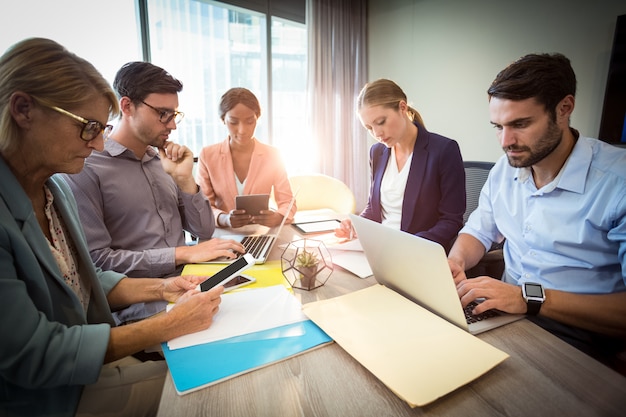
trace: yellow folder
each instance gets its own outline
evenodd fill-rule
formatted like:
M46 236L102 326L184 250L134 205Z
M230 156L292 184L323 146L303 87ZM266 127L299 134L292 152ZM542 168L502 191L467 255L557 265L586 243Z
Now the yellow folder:
M425 405L475 379L506 359L508 355L411 301L383 285L378 284L368 288L334 298L302 305L304 313L344 349L395 393L412 407Z
M232 292L240 291L248 289L266 287L277 285L284 285L289 291L293 292L289 283L282 273L281 264L281 260L273 260L262 264L258 264L253 266L244 272L244 274L256 278L256 282L237 289L232 290ZM186 264L181 275L191 275L212 276L226 266L223 264Z

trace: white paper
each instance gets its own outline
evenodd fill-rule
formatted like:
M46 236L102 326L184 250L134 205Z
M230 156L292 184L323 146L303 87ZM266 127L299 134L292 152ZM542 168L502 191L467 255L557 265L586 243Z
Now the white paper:
M360 278L366 278L373 275L373 272L368 262L364 252L349 250L344 251L334 250L332 253L332 260L334 264L343 268L352 273Z
M347 240L343 238L338 238L333 234L328 236L325 242L326 246L331 254L333 263L334 264L343 268L352 273L360 278L366 278L374 274L368 262L359 239Z
M219 311L215 316L211 327L205 330L173 339L168 342L168 347L172 350L225 339L307 320L302 311L300 302L282 285L250 289L234 293L227 293L222 295Z
M332 244L328 244L327 247L333 254L336 251L349 251L364 252L361 244L360 243L359 239L346 240L344 239L338 238L338 242Z
M324 234L316 235L306 239L322 241L328 250L332 253L337 250L344 251L354 251L363 252L363 249L358 239L354 239L350 240L341 237L337 237L333 232Z

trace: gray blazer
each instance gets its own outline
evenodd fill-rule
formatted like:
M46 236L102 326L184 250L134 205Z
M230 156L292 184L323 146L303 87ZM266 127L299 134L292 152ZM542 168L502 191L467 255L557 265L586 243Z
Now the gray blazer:
M95 383L101 370L110 334L110 327L114 325L106 295L124 276L114 272L105 272L94 267L88 252L87 245L77 212L76 203L68 186L59 176L53 176L47 184L54 196L55 207L64 222L77 250L77 268L82 279L90 282L91 290L88 310L86 315L78 298L64 280L39 225L29 199L2 157L0 157L0 415L74 416L84 385Z

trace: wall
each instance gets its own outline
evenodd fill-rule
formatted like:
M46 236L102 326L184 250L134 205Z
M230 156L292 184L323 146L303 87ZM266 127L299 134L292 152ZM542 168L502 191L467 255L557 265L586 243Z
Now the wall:
M91 62L102 74L106 79L112 82L117 71L126 62L141 59L141 52L134 0L108 0L104 1L92 0L4 0L0 14L0 55L10 46L23 39L31 37L45 37L55 40L72 52Z
M464 159L494 161L503 154L489 122L486 90L498 72L511 62L525 54L536 52L560 52L570 58L578 79L577 100L571 124L587 136L598 137L606 80L617 15L626 14L626 0L526 0L518 3L507 0L368 0L369 79L390 78L397 82L404 90L413 106L420 111L429 130L454 138L459 142Z

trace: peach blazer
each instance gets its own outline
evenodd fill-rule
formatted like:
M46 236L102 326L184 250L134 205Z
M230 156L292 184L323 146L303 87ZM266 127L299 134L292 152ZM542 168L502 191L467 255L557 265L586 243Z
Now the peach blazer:
M235 197L238 193L235 178L228 138L222 142L204 147L199 154L198 163L197 181L202 191L210 201L216 222L220 214L229 212L235 208ZM243 194L270 194L273 188L275 201L279 212L284 216L292 197L292 192L286 171L279 152L277 148L260 142L254 137L255 145L247 177L244 184ZM292 220L297 208L295 202L288 216L288 220Z

